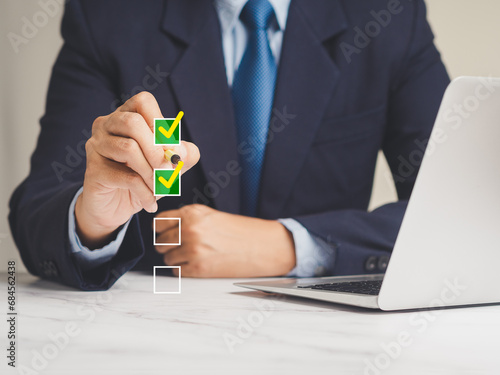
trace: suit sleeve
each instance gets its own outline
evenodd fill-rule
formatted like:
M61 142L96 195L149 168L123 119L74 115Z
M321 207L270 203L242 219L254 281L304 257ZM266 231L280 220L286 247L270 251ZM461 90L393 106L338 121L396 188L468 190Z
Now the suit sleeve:
M414 2L413 30L412 37L404 57L393 77L390 91L387 128L383 144L383 151L387 159L395 182L398 195L398 202L383 206L371 212L360 210L343 210L294 218L313 234L322 238L336 250L336 258L334 263L325 265L331 274L338 275L377 273L383 272L395 242L422 159L444 92L449 82L449 78L433 41L433 35L426 18L425 5L423 1Z
M103 290L109 288L121 275L134 266L143 254L144 250L137 217L132 219L124 241L118 252L109 262L91 270L85 270L79 267L71 251L68 235L68 214L71 201L83 183L86 162L85 153L85 142L91 135L92 123L97 116L110 114L117 99L112 77L114 73L111 68L103 65L90 35L81 2L76 0L67 3L62 25L64 43L53 69L48 92L45 115L41 118L41 130L36 149L31 159L31 169L28 177L14 192L10 202L9 221L13 235L23 261L30 273L83 290Z

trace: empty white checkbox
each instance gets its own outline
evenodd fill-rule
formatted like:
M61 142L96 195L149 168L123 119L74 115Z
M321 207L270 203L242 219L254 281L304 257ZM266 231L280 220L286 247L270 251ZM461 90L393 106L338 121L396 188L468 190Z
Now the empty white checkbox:
M154 218L153 225L153 243L155 246L158 245L166 245L170 246L175 245L180 245L181 243L181 219L179 218ZM157 242L156 223L161 220L164 221L168 220L169 221L177 221L178 225L178 238L176 241L172 242Z
M181 266L153 266L153 294L181 294ZM167 269L178 269L179 274L178 277L173 276L169 275L162 275L162 271Z

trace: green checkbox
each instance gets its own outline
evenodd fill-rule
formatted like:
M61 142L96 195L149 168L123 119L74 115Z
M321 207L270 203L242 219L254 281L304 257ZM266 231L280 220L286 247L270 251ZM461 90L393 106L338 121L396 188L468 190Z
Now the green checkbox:
M155 170L155 175L154 196L180 196L180 168L175 168L177 169Z
M179 145L181 137L180 130L180 121L176 121L176 119L155 119L155 127L154 131L155 139L155 145Z

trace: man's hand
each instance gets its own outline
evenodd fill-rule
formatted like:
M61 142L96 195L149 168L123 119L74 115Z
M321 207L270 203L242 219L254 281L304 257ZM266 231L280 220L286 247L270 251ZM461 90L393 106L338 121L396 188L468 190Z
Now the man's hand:
M284 226L276 221L259 219L224 213L202 205L190 205L177 210L166 211L159 214L157 218L181 218L181 246L156 246L156 250L164 256L165 265L182 266L182 276L195 277L265 277L285 275L294 268L296 262L294 244L292 236ZM158 220L156 224L157 242L164 243L175 243L179 237L177 222L169 220Z
M92 136L86 144L87 163L82 193L77 200L75 208L77 231L82 244L92 249L101 247L109 241L110 236L134 214L144 209L149 212L156 212L158 208L154 190L154 169L172 168L170 162L165 160L163 147L154 145L154 118L163 118L157 102L153 95L145 91L133 97L111 114L95 119L92 129ZM199 152L196 145L184 141L175 150L185 163L181 173L185 172L199 161Z

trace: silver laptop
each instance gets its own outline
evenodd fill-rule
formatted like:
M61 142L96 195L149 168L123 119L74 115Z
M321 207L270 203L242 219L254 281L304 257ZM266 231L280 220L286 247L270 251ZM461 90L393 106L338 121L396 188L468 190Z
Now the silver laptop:
M399 310L496 303L500 303L500 79L488 78L463 77L455 80L450 84L444 96L424 159L385 275L371 275L298 279L284 278L234 284L243 287L263 291L388 311Z

